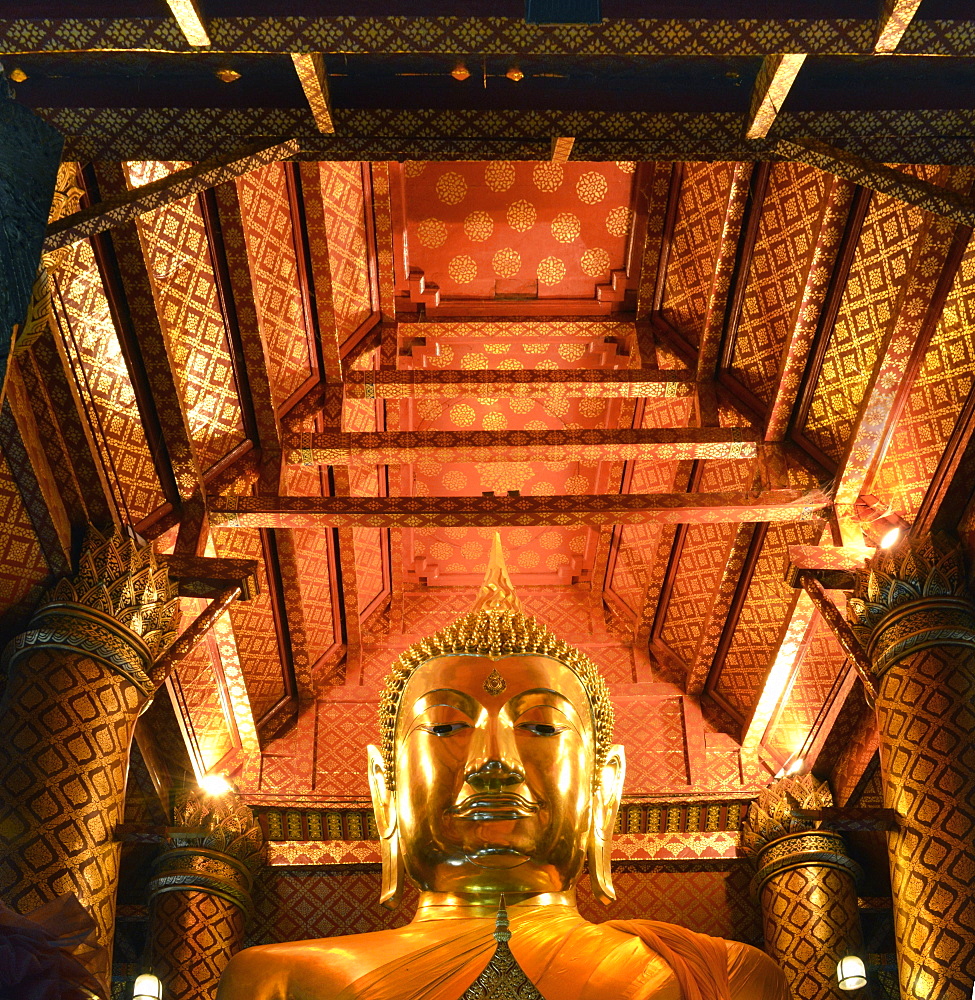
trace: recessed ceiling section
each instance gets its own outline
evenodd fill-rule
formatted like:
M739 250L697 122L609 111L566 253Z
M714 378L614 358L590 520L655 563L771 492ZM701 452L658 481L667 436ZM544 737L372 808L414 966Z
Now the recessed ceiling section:
M530 311L543 300L574 300L584 313L609 313L623 306L628 288L627 268L634 214L635 163L573 163L495 161L487 163L408 162L402 167L404 200L403 258L407 263L400 289L402 311L434 314L460 302L482 315L497 309Z

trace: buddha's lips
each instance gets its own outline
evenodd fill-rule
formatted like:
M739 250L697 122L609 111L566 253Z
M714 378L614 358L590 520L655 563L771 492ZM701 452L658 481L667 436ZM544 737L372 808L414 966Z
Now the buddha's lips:
M488 794L482 793L470 796L458 805L451 808L450 813L458 818L474 820L494 820L523 818L538 812L539 805L517 794L507 793Z

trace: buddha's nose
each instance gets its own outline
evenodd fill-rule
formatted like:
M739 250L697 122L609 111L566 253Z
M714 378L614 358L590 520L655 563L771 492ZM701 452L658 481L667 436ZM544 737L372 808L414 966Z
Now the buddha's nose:
M466 782L477 791L498 792L508 786L524 782L524 775L520 772L503 761L496 759L490 759L483 762L477 769L470 771L466 774Z

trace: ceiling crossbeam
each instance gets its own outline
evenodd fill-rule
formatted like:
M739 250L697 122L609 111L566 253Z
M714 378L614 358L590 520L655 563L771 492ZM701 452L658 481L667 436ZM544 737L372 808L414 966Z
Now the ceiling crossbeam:
M350 399L423 397L504 396L535 396L556 393L560 395L629 398L668 398L692 395L695 389L695 376L680 372L633 369L473 370L419 369L398 371L348 371L346 378L346 394Z
M881 12L877 24L877 35L873 51L879 55L888 55L893 53L910 26L922 0L882 0Z
M422 458L467 462L576 461L682 460L703 458L756 459L759 447L759 432L748 428L698 428L604 429L521 431L440 431L334 432L287 434L284 439L285 459L289 465L322 466L351 465L386 465L415 462Z
M561 495L550 496L398 497L302 497L210 496L208 506L212 525L228 527L315 527L325 525L348 527L432 526L579 525L698 522L783 521L818 521L820 512L828 505L828 498L820 491L783 489L754 492Z

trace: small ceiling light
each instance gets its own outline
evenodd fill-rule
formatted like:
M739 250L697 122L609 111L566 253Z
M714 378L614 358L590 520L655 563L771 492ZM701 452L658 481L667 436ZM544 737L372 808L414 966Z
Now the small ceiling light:
M450 75L456 80L462 82L468 79L471 74L463 62L458 62L452 70Z
M800 757L794 760L785 770L785 775L790 776L799 773L802 769L804 765L804 758Z
M902 529L898 526L894 526L883 535L879 542L879 547L883 549L890 548L898 542L902 534Z
M226 794L232 790L232 786L222 774L209 774L202 777L199 782L199 786L206 794L214 796L221 796Z
M524 74L518 66L513 66L506 72L505 76L510 80L515 82L519 82L524 79Z
M16 83L21 83L27 80L28 78L27 74L20 68L14 68L9 74L9 79Z
M866 972L863 960L857 955L849 955L842 958L837 965L838 988L847 991L859 989L867 985Z
M133 1000L162 1000L162 993L163 987L159 978L151 973L143 973L138 976L135 982L133 992Z
M239 79L241 75L239 72L231 69L223 69L216 71L215 75L225 83L231 83Z

